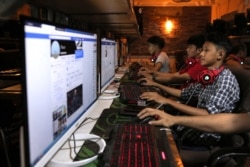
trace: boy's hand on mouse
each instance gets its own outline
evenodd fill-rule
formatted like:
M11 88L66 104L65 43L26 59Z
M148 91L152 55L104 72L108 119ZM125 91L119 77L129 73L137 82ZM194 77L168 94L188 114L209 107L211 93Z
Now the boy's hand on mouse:
M164 112L164 111L156 109L150 108L146 108L144 109L140 112L139 112L137 116L141 119L142 119L149 116L154 116L155 118L155 119L148 122L149 124L154 125L161 126L170 127L174 125L175 125L175 116L173 116Z

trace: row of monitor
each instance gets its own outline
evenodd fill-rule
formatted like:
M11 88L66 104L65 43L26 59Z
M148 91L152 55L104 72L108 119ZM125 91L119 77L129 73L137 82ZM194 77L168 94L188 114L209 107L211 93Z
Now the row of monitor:
M24 37L23 46L24 55L23 68L23 97L25 109L24 144L25 166L45 166L57 151L72 134L86 117L91 108L97 100L99 95L113 79L115 74L115 70L118 66L118 42L113 39L102 38L96 33L73 29L68 27L64 26L24 17L22 23ZM98 56L98 45L100 50L100 62Z

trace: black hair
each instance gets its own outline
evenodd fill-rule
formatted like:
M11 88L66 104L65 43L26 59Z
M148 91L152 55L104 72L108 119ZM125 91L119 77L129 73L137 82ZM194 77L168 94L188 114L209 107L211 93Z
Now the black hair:
M205 36L202 34L197 34L195 35L194 35L188 38L187 43L188 44L194 45L198 48L202 48L205 41Z
M211 42L217 46L217 47L222 48L226 51L226 53L227 55L230 51L231 53L231 50L232 46L230 41L226 35L226 34L221 33L217 32L211 32L207 34L206 37L206 41Z
M147 42L158 46L160 49L164 48L165 44L165 42L163 38L159 36L155 35L153 36L151 36L151 37L147 39Z

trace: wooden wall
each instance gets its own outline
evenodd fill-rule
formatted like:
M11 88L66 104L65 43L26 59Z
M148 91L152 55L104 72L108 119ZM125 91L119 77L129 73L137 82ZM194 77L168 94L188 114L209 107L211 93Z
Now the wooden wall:
M192 34L199 33L205 33L207 24L210 24L211 14L211 7L143 7L142 13L143 15L143 34L140 38L130 41L129 49L129 53L133 56L144 55L148 55L147 37L148 38L153 35L159 35L164 37L167 46L163 49L169 53L173 52L177 50L186 50L186 41ZM175 23L175 27L171 33L166 33L164 25L167 19L171 20Z

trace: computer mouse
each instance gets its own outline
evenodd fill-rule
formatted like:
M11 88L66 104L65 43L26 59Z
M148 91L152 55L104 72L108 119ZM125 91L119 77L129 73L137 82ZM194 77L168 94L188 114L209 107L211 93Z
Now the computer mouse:
M140 120L139 123L142 124L150 122L148 121L154 120L154 117L153 116L150 116L146 117Z
M137 83L142 86L146 84L146 81L144 80L142 80Z
M144 124L145 124L151 121L152 120L158 120L158 116L148 116L142 119L137 118L135 122L137 123Z

